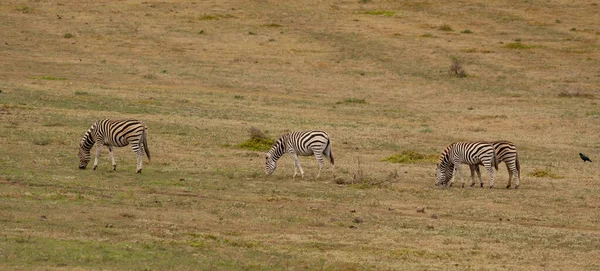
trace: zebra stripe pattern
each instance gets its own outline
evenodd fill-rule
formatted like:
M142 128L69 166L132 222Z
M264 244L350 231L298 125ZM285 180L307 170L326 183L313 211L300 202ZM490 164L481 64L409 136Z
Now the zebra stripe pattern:
M304 176L304 172L299 162L298 155L305 156L309 156L314 154L319 166L319 171L317 175L317 179L319 177L323 164L323 156L328 156L333 173L334 164L334 160L331 148L331 142L329 136L324 131L297 131L282 135L266 154L266 161L265 172L268 176L273 173L277 166L277 160L287 152L291 155L294 160L294 177L296 177L299 170L303 178Z
M436 186L442 185L447 187L452 184L450 181L458 169L462 183L462 187L464 187L464 182L462 172L459 164L478 165L482 164L488 172L490 176L490 188L494 187L494 172L492 168L498 169L497 164L497 159L492 145L487 142L457 142L449 145L441 152L436 171ZM471 185L472 187L474 184L474 180ZM483 187L483 183L481 183L481 187Z
M137 169L136 173L141 173L142 169L142 163L144 152L150 161L150 153L147 144L146 135L147 137L147 127L142 121L136 120L117 120L103 119L95 122L84 135L80 141L79 146L80 169L85 169L90 161L90 151L94 144L97 144L95 160L93 170L97 170L98 161L102 147L107 145L112 162L113 170L116 170L116 165L113 153L113 147L124 147L131 143L133 150L137 156Z
M515 189L519 188L520 182L520 164L519 162L517 148L512 142L502 140L500 141L490 142L494 148L497 157L498 163L505 162L509 175L508 183L506 187L507 189L511 187L511 183L514 176L515 182ZM471 177L474 184L474 173L476 172L478 176L481 184L481 173L478 165L470 165L471 173Z

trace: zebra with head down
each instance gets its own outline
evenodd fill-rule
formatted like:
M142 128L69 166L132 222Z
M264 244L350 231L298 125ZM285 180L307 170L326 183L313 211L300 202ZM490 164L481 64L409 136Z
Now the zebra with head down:
M440 185L448 187L452 184L450 181L458 169L461 178L462 186L464 188L464 182L461 169L460 168L460 164L476 165L484 165L490 176L490 188L494 187L494 173L493 168L498 169L496 155L493 146L487 142L457 142L449 145L442 151L436 169L436 186L440 186ZM475 184L473 179L471 187ZM482 188L484 183L480 182Z
M331 148L331 142L329 136L323 131L312 131L297 131L288 133L281 136L272 146L265 156L266 161L265 168L265 172L268 176L273 173L277 166L277 160L286 152L290 154L294 160L294 173L293 177L296 177L299 169L302 177L304 177L304 172L299 162L298 155L305 156L314 155L319 165L319 171L317 175L317 179L319 177L323 164L323 156L328 157L333 171L334 165L334 160Z
M79 145L79 151L78 155L80 159L79 169L85 169L91 159L90 152L93 145L97 144L96 153L93 170L97 169L99 158L102 146L107 146L109 150L109 154L112 161L113 170L116 170L116 164L113 153L113 147L123 147L132 144L133 151L136 153L138 162L136 173L141 173L142 169L142 163L144 152L150 161L150 153L147 144L146 135L147 137L147 127L142 121L136 120L116 120L105 119L94 122L81 139Z

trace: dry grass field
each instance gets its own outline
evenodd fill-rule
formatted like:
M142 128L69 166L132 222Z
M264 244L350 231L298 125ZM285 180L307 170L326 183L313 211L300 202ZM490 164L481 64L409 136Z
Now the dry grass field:
M600 262L600 2L575 0L471 1L296 0L212 1L2 0L0 4L0 270L302 270L599 270ZM501 164L494 189L452 187L445 190L434 186L436 158L444 147L454 141L508 139L519 147L522 172L520 189L504 189L509 175ZM78 170L78 141L94 121L103 118L138 118L149 126L148 142L153 161L145 161L143 174L135 174L135 156L129 147L116 149L117 171L112 172L106 147L97 170ZM251 126L257 128L273 139L290 130L323 129L332 137L336 167L333 175L327 162L319 179L314 157L300 157L307 176L293 179L293 160L286 154L273 175L264 176L264 153L238 147L248 139ZM394 164L385 158L408 152L425 158ZM466 76L450 70L454 59ZM577 154L586 153L594 163L584 163ZM463 166L465 181L470 182L468 167Z

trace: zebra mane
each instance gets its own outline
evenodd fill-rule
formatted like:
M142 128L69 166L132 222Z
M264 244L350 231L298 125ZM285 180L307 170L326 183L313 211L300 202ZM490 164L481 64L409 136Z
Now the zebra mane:
M437 166L438 166L439 169L441 166L448 165L450 161L450 151L452 147L455 144L450 144L443 150L439 158Z
M87 151L85 152L89 152L95 143L95 139L93 137L93 131L95 131L98 125L98 122L95 122L86 132L81 139L79 144L81 149Z
M277 161L285 152L285 146L286 148L285 140L288 135L286 134L287 135L283 135L278 139L276 141L272 146L268 152L271 156L273 160Z

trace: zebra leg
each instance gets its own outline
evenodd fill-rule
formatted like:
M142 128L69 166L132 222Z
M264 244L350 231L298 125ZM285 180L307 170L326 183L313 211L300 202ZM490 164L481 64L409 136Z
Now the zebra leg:
M494 172L492 167L490 166L485 168L487 169L490 176L490 184L489 188L492 189L494 185ZM482 186L483 188L483 184L482 182Z
M101 144L97 144L96 150L96 154L94 163L93 170L96 170L98 165L98 162L101 151L101 149L103 145Z
M295 178L297 175L297 167L299 170L303 179L304 175L304 172L300 164L299 159L295 152L290 152L290 153L294 160L295 165L294 168L294 173L293 177Z
M138 162L137 165L137 169L136 173L141 173L143 168L142 164L143 162L143 153L140 151L135 154L137 154L137 158Z
M322 155L316 152L315 153L315 157L317 161L319 168L319 170L316 178L319 178L323 164L323 159Z
M108 146L110 158L111 158L113 169L113 171L116 171L116 163L114 157L113 148L112 146Z
M460 164L455 164L455 168L457 168L457 170L459 173L461 179L462 187L464 187L464 179L462 173L462 171L460 167Z
M477 173L480 185L480 187L483 187L483 183L481 175L481 172L479 168L479 165L477 165L476 171ZM474 186L474 183L473 184Z
M476 169L478 172L478 165L469 165L470 169L471 177L472 181L471 186L472 188L475 184L475 180L474 177Z
M505 162L509 176L508 183L506 187L508 190L511 186L511 183L513 175L513 172L509 166L509 165L510 164L506 163Z

